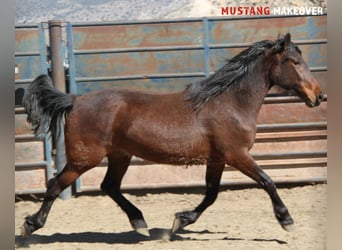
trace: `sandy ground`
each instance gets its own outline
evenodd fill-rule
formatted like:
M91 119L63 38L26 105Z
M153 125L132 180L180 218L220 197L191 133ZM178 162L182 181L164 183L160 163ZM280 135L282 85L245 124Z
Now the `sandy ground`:
M16 248L43 249L53 250L58 249L94 250L115 249L159 249L178 249L193 249L229 249L240 250L270 249L274 250L279 249L317 250L326 249L326 220L327 204L326 199L327 185L321 184L309 186L279 189L279 193L295 221L296 227L295 232L286 232L278 224L273 214L270 201L266 193L262 189L252 188L240 190L221 190L217 201L205 211L196 223L187 227L181 232L172 236L170 240L167 236L173 220L174 213L195 207L201 200L204 195L197 193L150 193L139 195L126 194L124 195L141 209L149 226L151 237L149 238L136 234L130 227L127 217L109 197L100 195L90 196L85 195L64 201L58 199L53 206L45 226L26 239L19 236L21 226L26 216L35 212L41 206L39 201L20 201L15 203Z

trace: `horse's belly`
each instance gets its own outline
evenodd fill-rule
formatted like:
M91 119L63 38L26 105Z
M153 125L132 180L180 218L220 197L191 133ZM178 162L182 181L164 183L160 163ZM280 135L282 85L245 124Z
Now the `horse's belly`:
M183 165L196 165L205 164L209 157L209 148L207 143L202 139L191 140L185 137L171 138L158 138L154 137L142 139L140 136L135 138L126 138L122 144L123 148L131 154L144 159L147 160L158 163L170 164Z
M150 153L152 152L146 153L141 153L141 151L137 151L134 155L138 157L142 158L146 160L158 163L166 164L181 165L199 165L206 164L207 160L208 160L208 156L204 155L193 156L189 156L184 154L172 154L168 152L162 152Z

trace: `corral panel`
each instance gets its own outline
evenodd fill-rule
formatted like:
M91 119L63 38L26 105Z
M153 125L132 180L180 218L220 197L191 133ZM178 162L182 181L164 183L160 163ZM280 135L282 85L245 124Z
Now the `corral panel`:
M34 28L18 29L19 28L15 29L15 51L18 52L24 52L39 51L39 33L38 29Z
M210 44L231 43L249 43L262 40L273 40L277 39L278 34L283 34L290 32L293 39L297 40L318 39L326 39L327 35L326 22L326 16L307 17L299 16L297 17L288 17L258 18L240 19L238 18L226 20L227 19L221 19L210 21L209 26L209 32L210 36L209 40Z
M16 56L15 59L15 64L17 65L19 72L17 75L17 79L32 79L36 77L41 73L40 56L38 55L33 55L31 56Z
M115 76L148 75L153 74L158 72L159 74L193 72L201 72L204 66L203 57L203 51L199 50L188 50L182 51L159 51L135 52L113 53L89 54L81 54L75 56L75 61L76 77L88 77Z
M74 49L78 50L97 49L124 48L144 47L167 46L190 45L203 45L202 28L202 22L198 21L196 22L178 22L141 24L122 24L87 26L82 25L73 27L74 41Z

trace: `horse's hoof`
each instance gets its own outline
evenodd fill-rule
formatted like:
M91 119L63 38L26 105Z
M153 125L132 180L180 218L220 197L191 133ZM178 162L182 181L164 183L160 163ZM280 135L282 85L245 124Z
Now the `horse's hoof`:
M175 219L174 219L171 231L172 235L173 234L178 231L178 230L182 228L182 222L180 218L179 217L175 217Z
M21 234L20 232L21 236L25 237L29 237L27 236L31 235L31 232L29 232L26 226L26 223L24 223L21 227Z
M297 229L296 228L294 224L289 224L285 225L281 225L283 229L289 232L293 232Z
M148 237L150 237L150 235L146 222L142 219L135 219L137 220L132 220L130 221L133 228L138 234Z
M148 229L146 228L138 228L134 230L136 231L136 232L141 235L146 237L150 237L150 234Z
M192 224L197 220L200 215L199 213L192 211L183 211L185 212L180 212L175 214L175 218L173 222L173 226L172 227L171 232L174 233L180 229L181 229L187 226L188 225Z

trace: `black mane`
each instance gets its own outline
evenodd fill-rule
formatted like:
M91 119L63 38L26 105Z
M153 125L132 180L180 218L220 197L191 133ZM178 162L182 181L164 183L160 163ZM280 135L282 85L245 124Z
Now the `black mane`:
M257 42L253 44L248 48L244 50L237 55L231 59L221 68L217 72L206 78L197 82L192 83L186 86L186 100L191 102L192 107L195 111L212 98L217 96L229 89L240 84L242 78L246 76L249 70L251 64L256 61L259 56L264 54L266 50L274 46L274 54L282 50L283 39L279 39L275 41L265 40Z

